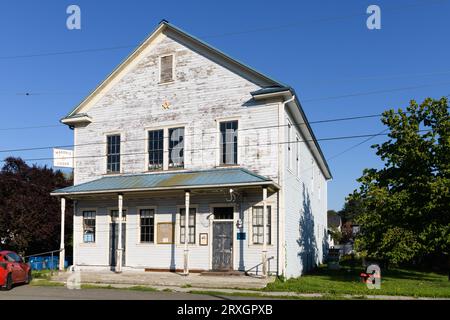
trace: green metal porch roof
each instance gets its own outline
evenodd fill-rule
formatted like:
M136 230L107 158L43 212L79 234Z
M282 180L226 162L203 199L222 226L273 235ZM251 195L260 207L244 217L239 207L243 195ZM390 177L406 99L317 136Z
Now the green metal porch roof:
M150 174L116 175L112 176L105 176L95 180L77 185L64 188L53 191L51 195L59 196L68 195L77 195L97 193L127 192L138 191L165 190L222 187L231 187L257 185L270 185L274 186L278 189L276 183L270 179L262 176L243 168L227 168L225 169L219 169L192 171L156 173Z

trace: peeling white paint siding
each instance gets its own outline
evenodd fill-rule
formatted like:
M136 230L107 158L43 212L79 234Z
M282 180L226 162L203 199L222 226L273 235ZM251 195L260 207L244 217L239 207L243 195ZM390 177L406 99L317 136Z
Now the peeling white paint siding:
M124 207L127 211L126 222L126 234L125 267L143 269L145 268L176 269L183 269L183 254L184 244L180 244L179 235L179 219L177 206L184 206L183 192L166 196L154 196L150 199L124 196ZM109 210L117 208L117 202L112 199L82 201L82 205L78 205L75 219L77 223L74 232L74 237L78 244L77 248L78 254L77 266L104 268L109 269L110 250L109 245L110 237L110 214ZM209 270L211 258L209 246L199 246L199 233L210 233L210 223L207 217L211 214L211 204L227 205L224 200L227 189L223 194L207 195L201 195L191 194L191 207L197 207L196 244L189 245L190 255L190 269ZM235 270L246 270L260 263L261 255L261 245L255 245L251 243L251 226L252 206L262 206L262 192L250 192L243 200L242 206L243 218L243 231L247 233L246 241L234 241L234 253L233 266ZM155 224L162 222L175 222L175 244L140 243L140 225L138 208L156 207L155 218ZM97 210L95 243L82 243L82 216L83 210ZM277 267L276 259L277 255L276 241L277 235L276 215L273 214L271 224L272 244L268 245L268 257L274 257L270 264L270 272L277 273ZM267 202L273 212L277 212L277 203L276 194L269 196ZM238 205L234 212L240 212ZM210 246L212 238L210 234L209 241Z
M122 173L140 173L145 172L146 129L170 125L184 125L186 138L185 151L185 169L215 168L218 150L217 119L236 118L239 122L240 162L250 169L262 175L277 179L277 127L255 130L246 130L255 127L268 127L277 125L277 104L243 105L251 99L250 92L259 89L260 87L188 48L168 37L164 36L139 63L102 98L89 109L89 115L94 121L86 127L80 127L75 131L76 139L80 144L88 142L97 144L78 146L76 150L75 184L81 183L96 179L106 173L106 156L105 135L109 133L121 133L122 146ZM159 56L175 52L175 82L167 84L158 84ZM166 111L161 105L166 101L170 103L170 108ZM274 142L269 146L254 146ZM88 158L94 155L99 157Z
M326 218L327 206L327 184L325 179L312 155L310 150L306 143L300 141L300 171L299 175L296 174L295 165L295 154L293 158L294 163L293 170L284 169L284 184L283 189L285 193L285 220L286 254L286 277L295 277L299 276L312 267L323 262L324 248L327 240L325 231L327 226ZM296 134L304 140L297 126L293 126L293 131L292 138ZM295 122L287 111L285 115L293 124ZM288 164L288 158L287 146L285 146L286 150L285 155L285 163ZM319 189L321 193L320 198L318 195ZM314 183L311 175L314 174Z
M311 162L317 175L320 171L307 145L300 142L300 173L298 177L286 168L287 162L285 127L278 127L289 115L280 109L281 101L254 102L250 93L261 88L260 83L211 60L206 53L183 44L181 40L161 34L157 40L144 50L137 63L133 62L120 80L113 80L105 86L109 91L96 97L87 112L93 122L85 126L77 126L74 131L75 153L74 182L78 184L97 179L106 174L106 135L111 134L121 134L121 174L146 173L147 130L185 126L184 160L186 170L217 168L219 156L219 121L238 120L238 162L243 167L264 176L269 177L281 185L281 192L268 196L268 203L271 207L271 222L272 242L268 247L268 257L275 257L270 263L270 272L280 272L286 266L286 277L299 276L307 268L300 258L304 251L297 242L306 231L299 232L299 221L305 214L305 200L303 192L310 195L311 202L307 205L313 219L310 241L319 245L324 241L322 229L326 229L327 188L323 175L315 177L315 191L311 190ZM127 210L125 263L126 268L157 268L166 269L183 267L183 246L177 243L173 245L155 244L142 244L139 240L139 207L156 207L155 223L174 221L179 228L177 218L177 206L184 205L184 194L159 196L152 194L145 198L133 198L129 195L124 194L124 206ZM79 199L74 220L75 265L89 268L109 268L110 242L110 225L109 209L117 207L117 201L112 194L109 198L91 200ZM242 204L244 241L237 241L234 233L234 270L245 270L261 263L261 245L252 245L251 240L251 220L252 206L261 206L262 190L247 193ZM198 207L196 238L197 244L190 247L190 269L210 269L210 248L197 245L199 233L209 233L209 245L213 239L206 217L211 214L211 203L224 203L229 194L225 190L223 194L191 194L191 204ZM91 209L97 210L95 243L83 243L83 230L82 211ZM161 55L174 54L175 81L165 84L159 84L159 62ZM323 249L318 245L311 265L322 261ZM282 234L278 235L278 214L281 214L281 227ZM161 106L166 101L170 106L167 110ZM278 239L281 244L282 252L278 251ZM320 200L316 195L320 188ZM235 214L235 221L240 216Z

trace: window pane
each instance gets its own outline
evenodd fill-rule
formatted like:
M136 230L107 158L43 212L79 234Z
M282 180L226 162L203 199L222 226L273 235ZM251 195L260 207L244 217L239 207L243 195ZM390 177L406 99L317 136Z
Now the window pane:
M189 211L189 230L188 241L190 244L194 244L195 242L196 226L195 218L196 220L196 208L190 208ZM185 239L185 208L181 208L180 211L180 243L184 243Z
M141 242L154 242L154 209L141 209L140 212L140 220Z
M238 121L231 121L225 122L220 123L220 133L221 131L220 137L221 141L220 151L221 152L220 157L221 164L237 164L238 148Z
M119 213L120 212L116 209L117 210L111 210L110 213L111 219L113 222L118 221ZM122 221L126 221L127 211L126 209L122 209Z
M96 216L96 212L94 211L83 211L83 242L95 242L95 234Z
M163 134L163 130L155 130L153 131L149 131L148 142L149 161L149 165L148 170L158 170L163 168L163 141L164 139Z
M107 136L107 172L109 173L116 172L120 172L120 135L115 135L111 136Z
M184 168L184 128L173 128L169 130L169 167L178 168Z
M263 244L263 227L264 229L263 220L263 206L257 206L252 208L252 221L253 243L256 244ZM271 243L271 207L267 205L266 228L266 243L269 244Z

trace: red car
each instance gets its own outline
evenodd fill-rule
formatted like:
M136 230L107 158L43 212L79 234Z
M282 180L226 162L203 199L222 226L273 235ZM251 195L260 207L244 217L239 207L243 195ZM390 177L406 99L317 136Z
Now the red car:
M14 252L5 250L0 252L0 288L5 288L3 289L10 290L14 284L19 283L24 283L28 284L31 280L31 268L29 264L25 263L23 259L19 255Z

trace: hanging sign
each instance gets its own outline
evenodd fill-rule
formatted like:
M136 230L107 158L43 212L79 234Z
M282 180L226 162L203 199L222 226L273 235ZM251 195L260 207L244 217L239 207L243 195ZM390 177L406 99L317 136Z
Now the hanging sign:
M54 167L58 167L73 168L73 150L59 149L54 148L53 151L53 165Z

